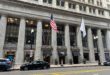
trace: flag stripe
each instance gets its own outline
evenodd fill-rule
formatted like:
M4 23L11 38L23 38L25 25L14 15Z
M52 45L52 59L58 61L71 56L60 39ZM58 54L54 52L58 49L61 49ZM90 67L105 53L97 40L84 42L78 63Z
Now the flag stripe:
M51 20L51 26L53 29L57 29L56 25L53 20L52 22Z
M52 13L51 16L50 25L53 30L57 32L58 31L57 28L56 24L53 18L53 17Z

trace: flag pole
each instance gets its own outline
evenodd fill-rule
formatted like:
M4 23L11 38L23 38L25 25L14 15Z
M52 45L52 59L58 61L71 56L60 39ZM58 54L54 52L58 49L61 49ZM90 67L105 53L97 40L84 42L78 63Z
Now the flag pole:
M86 36L86 31L84 19L82 16L80 27L81 34L82 40L82 49L83 51L83 39L84 40ZM85 58L84 60L84 54L83 54L82 53L84 52L82 51L81 53L82 54L83 56L82 57L83 63L85 64L86 63Z

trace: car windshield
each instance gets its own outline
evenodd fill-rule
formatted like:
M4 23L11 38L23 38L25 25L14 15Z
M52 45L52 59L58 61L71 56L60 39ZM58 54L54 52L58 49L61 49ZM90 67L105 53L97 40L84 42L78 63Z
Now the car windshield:
M6 62L6 60L0 60L0 62Z

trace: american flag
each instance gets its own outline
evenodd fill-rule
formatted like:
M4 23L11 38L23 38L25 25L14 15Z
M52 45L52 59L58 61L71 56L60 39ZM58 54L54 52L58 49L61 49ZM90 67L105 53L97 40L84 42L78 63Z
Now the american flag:
M53 18L53 14L51 14L51 18L50 23L51 28L55 31L58 32L56 24Z
M86 35L86 31L84 19L82 18L80 29L80 30L83 34L83 37L87 36Z

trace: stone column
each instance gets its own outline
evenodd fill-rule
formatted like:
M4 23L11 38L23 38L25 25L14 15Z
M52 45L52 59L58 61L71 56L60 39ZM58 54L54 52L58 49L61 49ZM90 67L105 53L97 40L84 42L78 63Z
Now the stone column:
M55 7L56 7L56 0L53 0L52 2L52 6Z
M89 8L90 7L86 6L86 11L89 15Z
M106 40L107 50L109 50L109 57L110 55L110 30L107 30L106 35Z
M42 5L43 4L43 0L38 0L39 4Z
M57 48L57 34L52 28L52 32L51 36L52 40L51 44L53 49L52 54L52 63L55 64L59 63L58 53Z
M24 18L21 18L20 21L19 31L18 40L17 48L15 60L15 64L17 65L21 65L23 63L24 59L24 49L25 35L25 27L26 27L25 23L26 25L25 20Z
M69 65L71 60L72 62L72 53L70 47L70 40L69 29L69 25L67 23L65 26L65 45L67 49L67 62Z
M97 7L95 11L96 15L96 16L100 15L98 14L98 10Z
M4 46L5 39L6 29L7 19L5 15L1 15L0 24L0 58L3 58L4 54L3 48Z
M79 62L82 63L83 58L84 60L83 51L82 40L80 28L81 27L77 27L77 47L78 47L80 51L80 55L79 59L80 57Z
M98 6L97 5L97 0L94 0L94 5Z
M107 8L107 1L106 0L102 0L102 7Z
M38 60L43 60L42 55L41 46L42 48L42 21L40 20L38 20L37 24L37 28L36 32L37 30L36 39L36 45L35 54L35 58L33 59Z
M87 35L88 35L87 41L88 39L88 46L90 51L89 52L89 58L91 63L94 62L95 62L94 50L93 41L92 33L91 28L88 28L87 33L88 31Z
M98 40L98 47L100 59L100 60L102 64L105 60L104 47L103 46L102 37L101 30L99 29L97 30Z
M76 11L79 12L79 4L77 4L76 7Z
M109 18L109 12L105 10L104 13L105 17L108 18Z
M65 1L65 9L68 10L68 3L69 5L68 1Z

